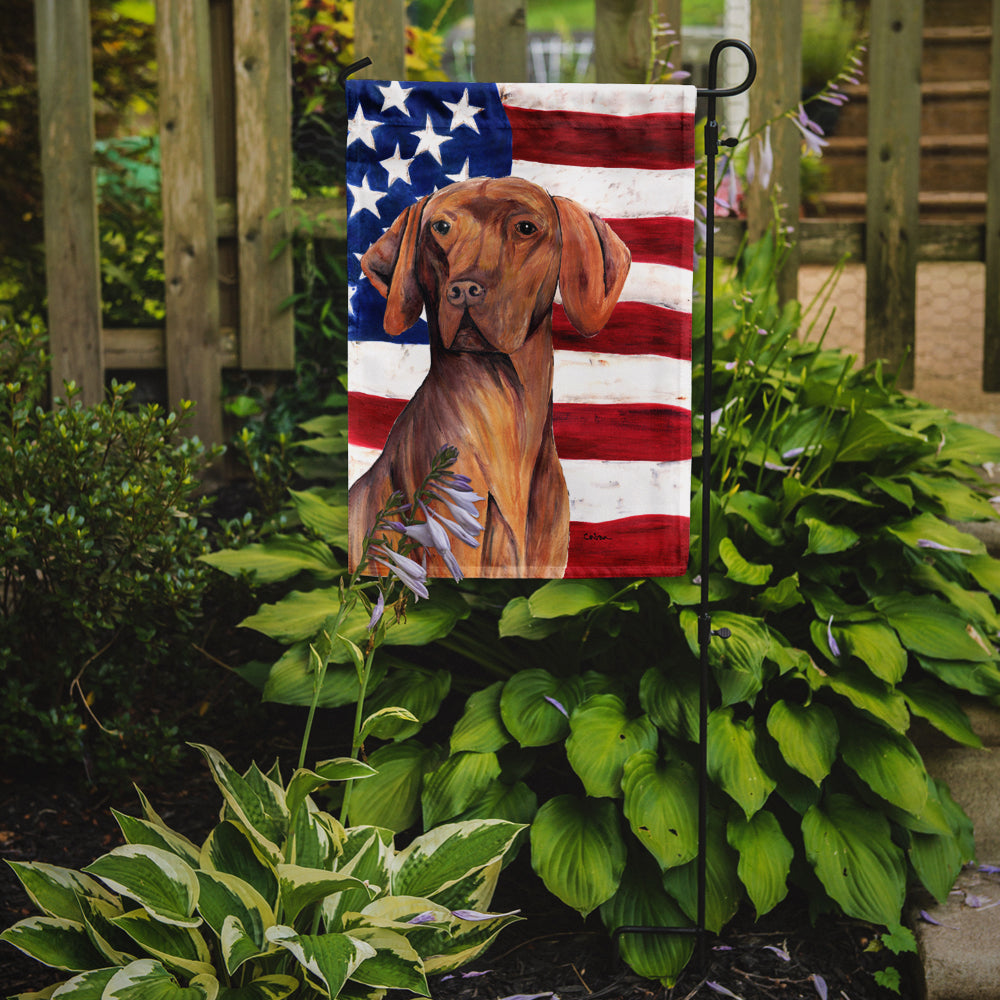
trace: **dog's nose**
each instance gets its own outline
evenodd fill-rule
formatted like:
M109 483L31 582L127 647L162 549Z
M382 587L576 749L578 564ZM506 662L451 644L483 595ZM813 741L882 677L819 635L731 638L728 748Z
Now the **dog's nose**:
M477 282L468 280L464 281L453 281L447 289L447 298L450 304L457 306L472 306L480 304L485 293L485 288Z

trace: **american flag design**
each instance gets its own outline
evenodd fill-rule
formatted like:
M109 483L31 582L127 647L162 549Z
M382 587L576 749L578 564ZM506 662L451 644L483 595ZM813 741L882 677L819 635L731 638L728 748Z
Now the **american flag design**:
M627 246L633 260L619 300L603 330L586 340L570 324L557 296L553 312L552 429L570 500L569 552L564 577L681 576L687 569L691 486L691 327L694 215L694 87L652 85L408 83L351 80L347 86L349 482L354 484L378 457L396 417L422 382L430 364L429 331L423 316L401 335L389 336L383 328L386 300L361 271L360 258L417 199L456 182L478 177L520 177L536 183L553 195L571 198L605 221Z

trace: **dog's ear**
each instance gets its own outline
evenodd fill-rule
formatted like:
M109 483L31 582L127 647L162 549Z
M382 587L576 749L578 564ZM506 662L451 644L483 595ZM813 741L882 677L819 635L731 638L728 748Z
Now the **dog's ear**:
M383 328L392 336L398 336L415 323L423 310L423 301L415 275L415 255L425 197L399 214L388 231L373 244L361 258L362 270L376 289L387 301Z
M631 258L628 248L604 221L573 200L555 196L554 201L558 212L562 234L562 251L559 283L562 303L568 317L575 329L585 336L592 336L601 330L607 322L620 294L629 270Z

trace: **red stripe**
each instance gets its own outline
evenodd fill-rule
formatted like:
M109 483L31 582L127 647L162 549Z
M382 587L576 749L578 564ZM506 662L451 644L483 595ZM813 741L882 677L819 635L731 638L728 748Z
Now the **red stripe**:
M662 170L690 168L694 166L694 140L693 115L681 113L621 116L556 110L544 111L504 106L512 131L512 159L578 166L600 166Z
M553 308L553 341L555 349L627 355L652 355L691 360L691 314L641 302L626 301L618 303L605 327L591 338L583 338L571 324L562 306L557 304Z
M667 264L689 270L693 270L693 252L694 224L692 220L676 217L661 217L624 218L620 219L608 218L603 219L628 247L634 262Z
M687 570L689 535L689 521L687 517L662 515L644 515L600 523L571 522L568 566L564 575L568 578L671 576L683 575Z
M665 461L685 460L691 458L691 435L690 412L679 408L656 404L588 404L566 403L553 406L553 429L558 453L562 458L582 460ZM384 398L361 393L349 393L349 442L353 445L381 450L394 422L406 404L405 400Z

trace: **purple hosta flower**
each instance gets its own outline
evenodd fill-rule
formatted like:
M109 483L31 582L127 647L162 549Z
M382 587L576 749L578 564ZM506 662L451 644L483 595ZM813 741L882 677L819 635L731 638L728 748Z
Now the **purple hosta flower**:
M824 978L817 974L813 974L810 978L812 979L814 987L821 1000L827 1000L828 996L828 988Z
M839 646L834 637L832 630L833 615L831 614L828 621L827 633L828 645L833 656L839 658L841 655L841 651Z
M520 909L503 913L488 913L465 909L459 909L457 910L451 910L452 915L462 920L473 922L485 921L500 917L514 916L520 913Z
M920 918L925 922L934 926L942 927L953 930L957 930L957 928L950 925L946 925L942 923L935 918L926 910L920 910L919 913Z
M978 866L978 871L987 874L1000 874L1000 866L985 864Z
M407 921L408 924L414 925L418 925L433 922L437 919L436 914L432 911L424 911Z
M478 520L479 512L474 505L485 498L475 493L468 484L467 478L465 483L448 485L442 482L433 483L433 491L430 495L444 503L449 509L455 519L470 532L478 535L482 529Z
M427 550L434 550L444 562L449 572L456 581L463 580L463 574L451 549L448 533L432 512L421 502L417 503L426 518L425 522L402 526L403 533Z
M950 552L972 555L972 550L948 546L929 539L920 538L916 541L918 547Z
M771 141L771 126L767 125L762 136L752 146L747 168L747 179L750 184L757 182L763 190L769 189L774 165L774 156Z
M765 945L763 950L768 950L772 952L785 962L790 962L790 954L785 948L772 945Z
M726 214L737 214L741 197L739 181L732 158L729 158L723 181L715 196L716 209Z
M735 1000L742 1000L742 998L724 986L716 982L708 981L704 984L712 991L731 998Z
M800 132L802 136L808 151L818 156L822 156L822 149L829 143L822 137L824 134L822 128L809 117L801 103L800 102L798 114L790 118Z
M476 978L488 975L494 970L485 970L483 971L470 971L445 975L441 977L440 981L443 982L457 978L466 979Z
M566 709L558 700L551 696L545 695L543 699L552 705L563 715L568 718L569 714Z
M426 585L426 571L420 564L409 558L393 551L382 545L371 546L369 551L373 560L392 572L409 590L419 597L428 598L429 594Z
M373 631L377 626L383 615L385 606L384 595L380 590L378 594L378 598L369 621L367 628L369 632Z

